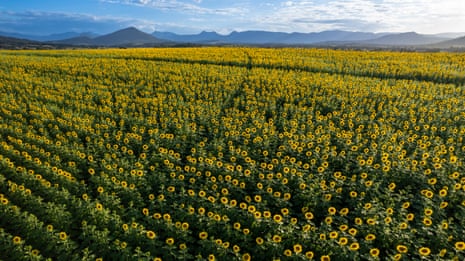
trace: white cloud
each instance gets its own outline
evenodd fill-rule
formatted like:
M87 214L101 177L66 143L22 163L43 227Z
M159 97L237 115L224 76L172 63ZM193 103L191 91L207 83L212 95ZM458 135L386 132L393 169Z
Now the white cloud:
M80 32L109 33L116 30L131 26L134 26L141 30L148 32L153 32L155 28L155 23L149 20L128 18L111 16L99 16L90 14L86 14L51 12L36 11L16 12L4 12L0 11L0 31L17 33L26 32L31 32L36 35L46 35L54 33L60 33L73 31Z
M184 33L195 33L204 30L213 30L223 33L227 33L231 31L260 30L291 32L313 32L338 29L356 31L389 32L398 32L415 31L421 33L456 32L465 32L465 0L306 0L221 0L216 1L188 0L98 0L107 9L116 11L119 15L107 11L106 15L99 14L99 10L91 11L87 14L42 12L31 11L15 12L0 11L0 31L56 32L73 31L94 31L100 33L104 33L130 26L134 26L147 32L155 30L171 30Z
M119 4L141 6L160 10L178 12L190 14L213 14L222 15L237 16L242 14L247 11L243 8L236 6L227 7L223 8L209 8L200 6L203 0L193 0L188 2L184 1L174 0L100 0L103 2L115 4Z
M301 1L282 1L271 12L252 18L255 24L267 29L275 29L289 31L319 31L333 29L337 29L357 31L394 31L398 32L413 31L428 33L451 31L465 31L465 1L461 0L339 0L324 1L320 0L303 0Z

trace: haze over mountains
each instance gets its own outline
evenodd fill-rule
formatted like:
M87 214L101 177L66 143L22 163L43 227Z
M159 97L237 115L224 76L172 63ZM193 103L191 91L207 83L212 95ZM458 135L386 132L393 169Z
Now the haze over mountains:
M449 34L427 35L419 34L414 32L400 33L385 33L353 32L337 30L308 33L291 33L260 31L248 31L238 32L234 31L226 35L219 34L215 32L202 32L198 34L182 35L169 32L154 32L150 34L141 31L133 27L129 27L109 34L99 36L90 32L82 34L74 33L67 33L44 36L33 36L0 32L0 36L4 36L42 42L42 43L75 46L131 47L142 46L161 46L181 44L212 45L243 45L294 46L311 45L318 46L361 47L365 46L370 47L410 47L433 48L447 49L448 48L465 48L465 34ZM7 38L1 38L0 42L5 42Z

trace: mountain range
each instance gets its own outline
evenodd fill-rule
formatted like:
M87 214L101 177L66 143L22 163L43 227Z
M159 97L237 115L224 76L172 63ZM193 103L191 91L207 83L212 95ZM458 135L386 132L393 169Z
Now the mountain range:
M75 37L61 40L53 41L50 43L60 44L88 46L137 46L166 44L170 41L159 39L152 35L143 32L133 27L129 28L123 29L112 33L100 36L95 37L91 37L84 35L82 35Z
M261 31L248 31L238 32L234 31L227 35L221 35L215 32L201 32L200 34L188 35L182 35L166 32L155 32L151 35L161 39L165 39L177 42L192 43L215 44L223 43L228 44L277 44L294 45L311 44L332 41L360 41L373 39L387 34L381 34L357 32L340 31L336 30L334 31L326 31L315 33L290 33Z
M226 35L205 31L198 34L181 35L169 32L154 32L150 34L141 31L133 27L129 27L106 35L98 35L90 32L82 34L74 33L67 33L44 36L32 36L0 32L0 44L8 39L24 39L50 45L93 47L97 46L110 47L164 46L183 45L187 44L204 45L254 45L277 46L309 46L356 47L395 48L424 48L428 49L435 48L443 49L452 48L465 48L465 34L449 34L427 35L413 32L401 33L384 33L354 32L337 30L307 33L292 33L261 31L248 31L238 32L234 31Z

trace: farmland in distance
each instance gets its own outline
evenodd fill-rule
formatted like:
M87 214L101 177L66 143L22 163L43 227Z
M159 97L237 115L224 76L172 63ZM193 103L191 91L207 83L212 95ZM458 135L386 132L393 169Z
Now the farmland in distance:
M465 82L465 55L456 53L418 53L350 51L313 49L210 47L188 48L15 51L0 51L0 259L5 260L331 260L463 260L465 256Z

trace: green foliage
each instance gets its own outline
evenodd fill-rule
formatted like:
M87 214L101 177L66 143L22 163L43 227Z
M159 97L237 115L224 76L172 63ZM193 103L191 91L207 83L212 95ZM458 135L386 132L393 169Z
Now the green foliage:
M364 52L296 49L213 48L169 49L84 50L0 52L0 242L0 260L250 260L293 260L316 259L324 260L445 259L465 259L465 204L464 147L465 121L464 54Z

